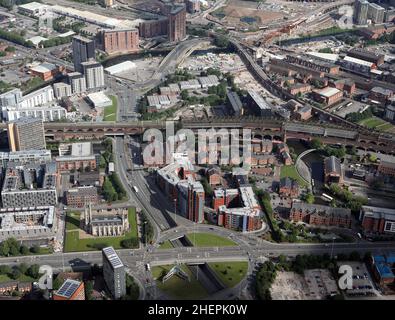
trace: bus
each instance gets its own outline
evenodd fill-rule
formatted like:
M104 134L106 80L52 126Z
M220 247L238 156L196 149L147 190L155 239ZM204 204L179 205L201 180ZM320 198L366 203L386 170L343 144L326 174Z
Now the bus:
M322 197L325 201L331 202L333 199L334 198L330 196L324 193L323 192Z

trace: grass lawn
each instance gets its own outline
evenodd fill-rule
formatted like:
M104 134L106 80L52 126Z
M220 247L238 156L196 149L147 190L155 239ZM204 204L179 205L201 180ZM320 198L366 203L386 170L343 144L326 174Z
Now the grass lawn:
M224 284L229 288L231 288L238 284L245 276L247 272L248 266L248 262L244 261L240 261L238 262L219 262L209 263L209 266L215 271L217 275Z
M80 212L67 212L66 215L66 230L75 230L79 229L80 223Z
M159 249L170 249L174 248L170 241L168 240L166 240L166 241L162 243L159 247Z
M288 177L298 181L299 185L302 186L306 186L306 183L303 178L300 177L294 165L289 165L287 166L282 166L281 169L280 178Z
M190 281L182 279L175 275L163 284L161 280L162 275L167 273L174 265L165 265L163 266L158 266L152 267L152 274L157 283L157 287L164 293L168 295L172 298L179 299L201 299L207 297L207 293L203 286L195 278L192 273L187 266L181 265L182 270L186 272L190 276Z
M123 236L115 237L98 237L86 239L79 239L79 232L74 228L75 224L70 224L72 229L68 229L68 225L66 225L65 248L65 252L74 252L83 251L100 250L104 246L112 246L116 249L122 248L121 241L130 238L137 238L138 236L136 213L135 208L129 208L129 212L128 217L131 230Z
M117 105L117 98L114 96L110 96L110 97L112 101L112 105L110 106L105 107L104 110L103 121L116 121Z
M192 233L185 236L188 238L188 239L194 246L199 247L210 247L215 246L219 247L226 246L237 246L237 243L227 238L208 233Z

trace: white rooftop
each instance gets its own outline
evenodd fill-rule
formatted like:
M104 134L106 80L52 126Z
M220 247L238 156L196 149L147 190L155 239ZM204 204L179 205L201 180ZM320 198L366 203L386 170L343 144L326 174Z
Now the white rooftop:
M83 142L79 143L73 143L71 149L71 155L76 157L83 156L88 156L92 154L92 146L91 142Z
M105 68L105 71L110 74L115 74L127 71L135 68L136 66L137 65L133 62L128 60L118 64Z
M45 41L49 39L39 36L35 36L33 37L28 39L28 41L31 41L34 45L38 45L41 41Z
M340 90L339 89L330 87L327 87L325 88L320 91L319 90L319 94L325 97L330 97L340 92Z
M367 61L352 57L348 56L347 55L344 59L344 60L349 62L358 64L369 67L370 69L374 64L374 63Z
M101 92L96 92L92 93L87 96L92 103L96 106L101 106L108 105L108 106L112 104L112 100L105 95L104 92L100 91Z

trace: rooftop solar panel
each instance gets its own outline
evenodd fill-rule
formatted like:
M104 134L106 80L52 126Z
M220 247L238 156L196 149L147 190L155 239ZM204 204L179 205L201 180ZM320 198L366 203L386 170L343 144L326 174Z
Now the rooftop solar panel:
M115 268L123 267L123 263L122 262L113 248L114 247L108 247L103 249L103 252L109 261L115 270Z
M57 292L57 295L69 298L73 295L80 285L81 283L77 281L69 279L67 279L60 288Z

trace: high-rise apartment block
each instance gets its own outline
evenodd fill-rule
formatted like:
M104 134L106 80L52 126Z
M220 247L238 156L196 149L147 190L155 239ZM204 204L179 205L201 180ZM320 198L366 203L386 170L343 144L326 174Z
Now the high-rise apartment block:
M35 118L22 118L16 121L8 123L7 128L9 144L10 151L16 151L38 149L45 149L46 146L43 122L41 119Z
M378 24L383 23L384 21L385 8L384 8L379 5L375 3L369 3L368 9L367 18L372 20L373 23Z
M57 99L62 99L60 98L71 96L72 94L72 89L70 84L69 84L61 82L53 84L53 86L54 94Z
M22 100L22 91L19 89L14 89L0 95L0 107L14 107L18 105Z
M114 299L119 299L126 294L125 271L125 267L121 260L115 251L113 247L107 247L102 250L103 264L103 276L107 287L112 295Z
M75 36L74 38L73 36L72 46L73 56L74 70L78 72L82 72L83 70L83 66L82 68L81 63L88 61L95 58L95 41L90 39L85 38L80 36Z
M168 28L168 33L169 41L172 42L177 42L183 40L186 36L186 9L185 5L180 5L176 6L173 6L169 11L168 17L169 21Z
M139 50L139 31L136 29L127 29L125 30L102 30L98 32L97 37L97 45L104 51L108 54L121 53L126 53L135 52Z
M369 2L365 0L356 0L354 4L354 23L358 25L363 25L367 24Z
M73 72L68 74L68 81L71 87L72 93L74 94L78 94L86 91L86 80L84 76L84 75L79 72Z
M81 63L85 77L86 83L86 89L96 89L104 87L104 71L103 66L98 62L93 60Z

